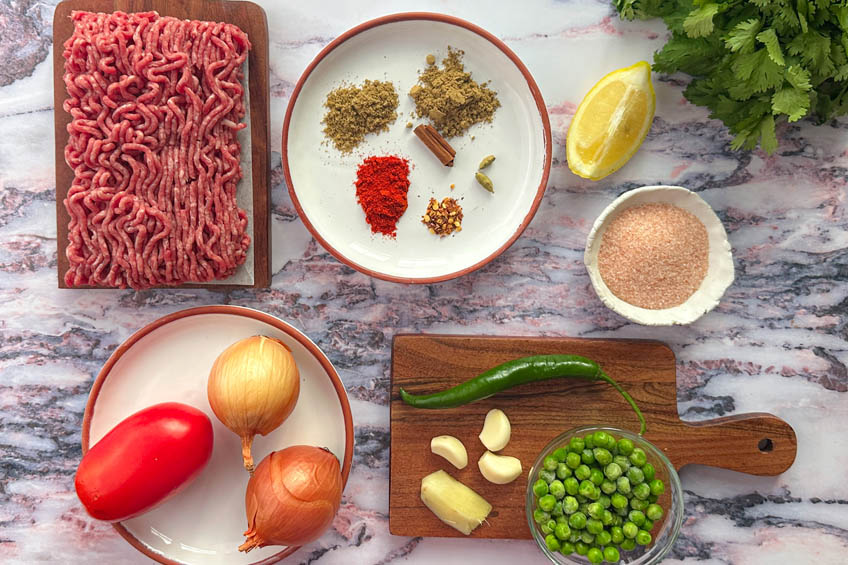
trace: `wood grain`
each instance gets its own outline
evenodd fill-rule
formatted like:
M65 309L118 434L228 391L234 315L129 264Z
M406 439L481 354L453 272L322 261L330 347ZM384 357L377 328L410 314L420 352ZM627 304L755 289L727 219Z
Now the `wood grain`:
M467 336L397 335L393 342L391 389L390 532L395 535L457 537L463 535L440 522L420 501L420 478L442 468L489 500L495 508L487 523L470 534L475 538L531 538L524 511L526 475L507 485L493 485L481 477L476 462L485 450L478 438L487 411L501 407L512 421L511 443L500 454L518 457L527 472L544 446L562 432L581 425L606 425L638 432L639 422L628 404L608 384L561 379L523 385L467 406L444 410L421 410L406 405L399 398L400 387L415 395L446 389L500 363L528 355L562 353L580 354L595 360L631 394L646 416L648 427L645 437L660 448L678 469L694 462L759 475L777 475L790 467L796 454L796 436L789 424L770 414L744 414L693 424L681 422L677 409L676 371L674 354L666 345L653 341L551 338L474 337ZM469 465L461 471L429 451L429 441L434 435L451 434L462 440L468 451Z
M263 8L251 2L223 0L212 2L201 0L186 0L178 2L166 0L65 0L56 7L53 25L53 45L54 106L57 232L58 283L60 288L69 288L63 280L69 264L65 252L68 245L68 230L69 216L63 202L73 181L73 171L65 162L64 151L69 135L66 129L72 117L61 108L67 96L63 79L64 68L63 45L73 32L73 24L70 18L71 11L111 12L116 11L132 12L157 11L160 15L188 19L229 22L236 25L246 32L252 45L248 58L253 188L253 208L254 283L250 285L212 284L195 283L180 285L179 288L204 288L222 290L250 287L260 288L269 287L271 279L270 218L270 164L268 155L270 144L269 127L268 38L267 20Z

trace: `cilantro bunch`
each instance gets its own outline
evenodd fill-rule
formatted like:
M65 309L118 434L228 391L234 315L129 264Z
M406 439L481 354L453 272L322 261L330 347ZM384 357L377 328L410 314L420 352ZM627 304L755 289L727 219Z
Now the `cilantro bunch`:
M814 116L819 123L848 112L848 0L740 0L718 1L696 0L613 0L621 17L626 19L662 17L673 36L654 57L653 70L664 73L684 72L694 77L683 93L688 100L711 110L710 117L720 119L735 136L730 146L734 149L753 149L759 144L769 155L777 149L775 122L781 120L796 121L808 115Z

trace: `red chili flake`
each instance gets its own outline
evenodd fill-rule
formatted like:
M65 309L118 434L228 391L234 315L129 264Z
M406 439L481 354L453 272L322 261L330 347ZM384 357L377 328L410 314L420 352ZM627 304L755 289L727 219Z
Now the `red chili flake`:
M379 157L373 156L365 159L357 170L356 191L357 197L373 233L379 233L392 237L396 237L396 224L407 208L407 194L410 183L409 178L409 165L407 160L394 156Z

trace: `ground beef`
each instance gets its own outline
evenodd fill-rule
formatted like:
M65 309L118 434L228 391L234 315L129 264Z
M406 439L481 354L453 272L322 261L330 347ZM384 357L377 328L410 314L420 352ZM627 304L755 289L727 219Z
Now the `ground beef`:
M236 203L236 186L242 175L237 131L247 126L241 122L245 114L242 67L251 46L245 33L232 24L179 20L152 12L136 14L73 12L74 32L64 45L65 68L64 79L69 96L62 107L72 116L65 158L75 176L64 203L70 216L67 255L70 267L63 277L69 286L89 285L139 288L223 279L231 275L245 260L250 238L246 233L247 215Z

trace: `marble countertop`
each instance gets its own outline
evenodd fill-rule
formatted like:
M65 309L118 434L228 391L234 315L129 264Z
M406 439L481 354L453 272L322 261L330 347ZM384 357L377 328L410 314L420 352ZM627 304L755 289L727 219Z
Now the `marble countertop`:
M75 496L72 478L79 460L82 413L93 378L114 348L139 327L165 314L188 307L222 302L253 307L286 319L314 339L338 368L350 398L357 432L354 465L335 528L288 560L301 563L545 563L532 542L405 538L388 534L389 367L391 335L402 332L649 338L669 343L677 357L679 412L685 420L704 420L735 413L768 411L788 421L798 433L797 462L780 477L756 477L695 465L681 470L686 507L685 525L667 563L845 563L848 546L848 441L844 432L848 426L848 211L848 119L817 126L808 121L779 127L780 150L770 158L760 152L731 152L725 127L682 99L682 78L655 77L658 99L656 121L642 149L624 169L596 184L576 178L564 163L564 135L581 94L605 72L651 56L667 36L661 22L621 23L604 0L511 3L430 1L364 2L264 2L270 27L271 58L274 275L271 289L222 292L192 290L126 291L57 290L51 43L52 1L0 0L0 417L0 563L142 563L148 561L105 524L89 519ZM441 11L473 21L506 41L533 73L545 97L553 126L554 164L547 191L533 223L512 247L489 265L460 279L432 286L403 286L369 278L340 264L315 242L297 216L282 182L279 133L287 100L299 75L321 48L346 29L380 14L410 10ZM582 263L583 245L594 217L624 190L648 184L680 184L696 191L719 213L733 248L738 277L716 310L686 328L653 328L634 325L605 308L594 294Z

